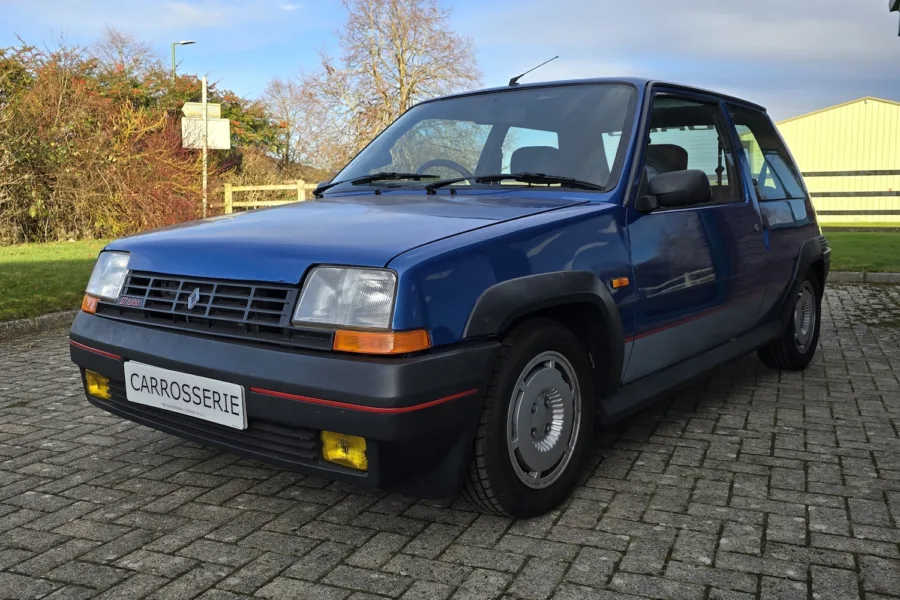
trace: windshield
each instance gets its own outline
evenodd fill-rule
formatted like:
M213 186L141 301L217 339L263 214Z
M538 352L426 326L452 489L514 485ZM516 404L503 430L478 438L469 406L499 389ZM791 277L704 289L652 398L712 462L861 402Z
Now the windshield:
M628 84L590 84L521 89L450 98L421 104L411 109L397 120L345 167L332 181L344 181L378 173L427 174L433 177L421 180L395 179L370 185L423 186L433 180L513 173L529 173L569 178L608 188L614 186L622 164L634 113L635 89ZM534 185L513 180L491 182L495 185ZM454 185L477 185L471 179Z

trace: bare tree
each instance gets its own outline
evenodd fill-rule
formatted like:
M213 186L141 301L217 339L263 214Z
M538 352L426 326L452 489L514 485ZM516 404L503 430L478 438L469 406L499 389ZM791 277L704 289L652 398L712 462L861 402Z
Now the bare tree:
M303 90L299 82L291 80L284 80L276 77L269 81L264 91L262 99L270 116L279 130L276 152L279 163L283 169L297 160L295 146L299 132L298 130L306 108L304 105Z
M449 24L449 12L441 8L436 0L341 0L349 14L345 26L338 33L342 54L338 60L323 53L321 72L306 79L305 86L314 91L318 99L338 125L337 132L344 137L345 158L357 151L394 120L414 104L427 98L473 87L480 82L472 41L451 31Z
M263 96L263 101L272 120L280 132L276 153L280 167L284 169L292 165L306 165L329 171L338 168L345 157L349 142L334 114L321 96L317 94L314 87L306 84L303 79L287 80L275 78L268 83Z
M90 49L92 56L97 59L101 68L107 72L123 74L128 77L139 77L151 71L164 69L163 64L159 55L151 45L141 40L134 33L118 30L107 25L104 29L102 36Z

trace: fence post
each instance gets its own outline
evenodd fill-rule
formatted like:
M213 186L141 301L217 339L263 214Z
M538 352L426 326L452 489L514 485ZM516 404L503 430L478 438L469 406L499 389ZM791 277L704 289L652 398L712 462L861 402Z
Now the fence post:
M231 214L233 210L233 195L232 184L228 183L224 183L224 214Z
M306 200L305 193L305 182L302 178L296 181L297 185L297 200L301 202Z

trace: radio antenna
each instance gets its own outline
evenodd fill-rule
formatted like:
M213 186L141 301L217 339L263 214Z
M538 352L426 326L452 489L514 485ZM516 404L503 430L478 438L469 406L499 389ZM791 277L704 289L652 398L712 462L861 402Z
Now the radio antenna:
M518 85L519 80L526 75L551 62L559 58L559 56L555 56L541 64L511 79L510 80L508 85L513 86Z

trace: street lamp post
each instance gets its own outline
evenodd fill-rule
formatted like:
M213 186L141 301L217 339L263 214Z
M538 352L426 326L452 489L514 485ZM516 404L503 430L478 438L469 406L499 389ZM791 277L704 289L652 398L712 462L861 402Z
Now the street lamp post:
M195 41L191 40L182 40L182 41L171 43L171 72L172 82L174 83L176 79L176 52L175 47L181 45L190 45L196 43Z

